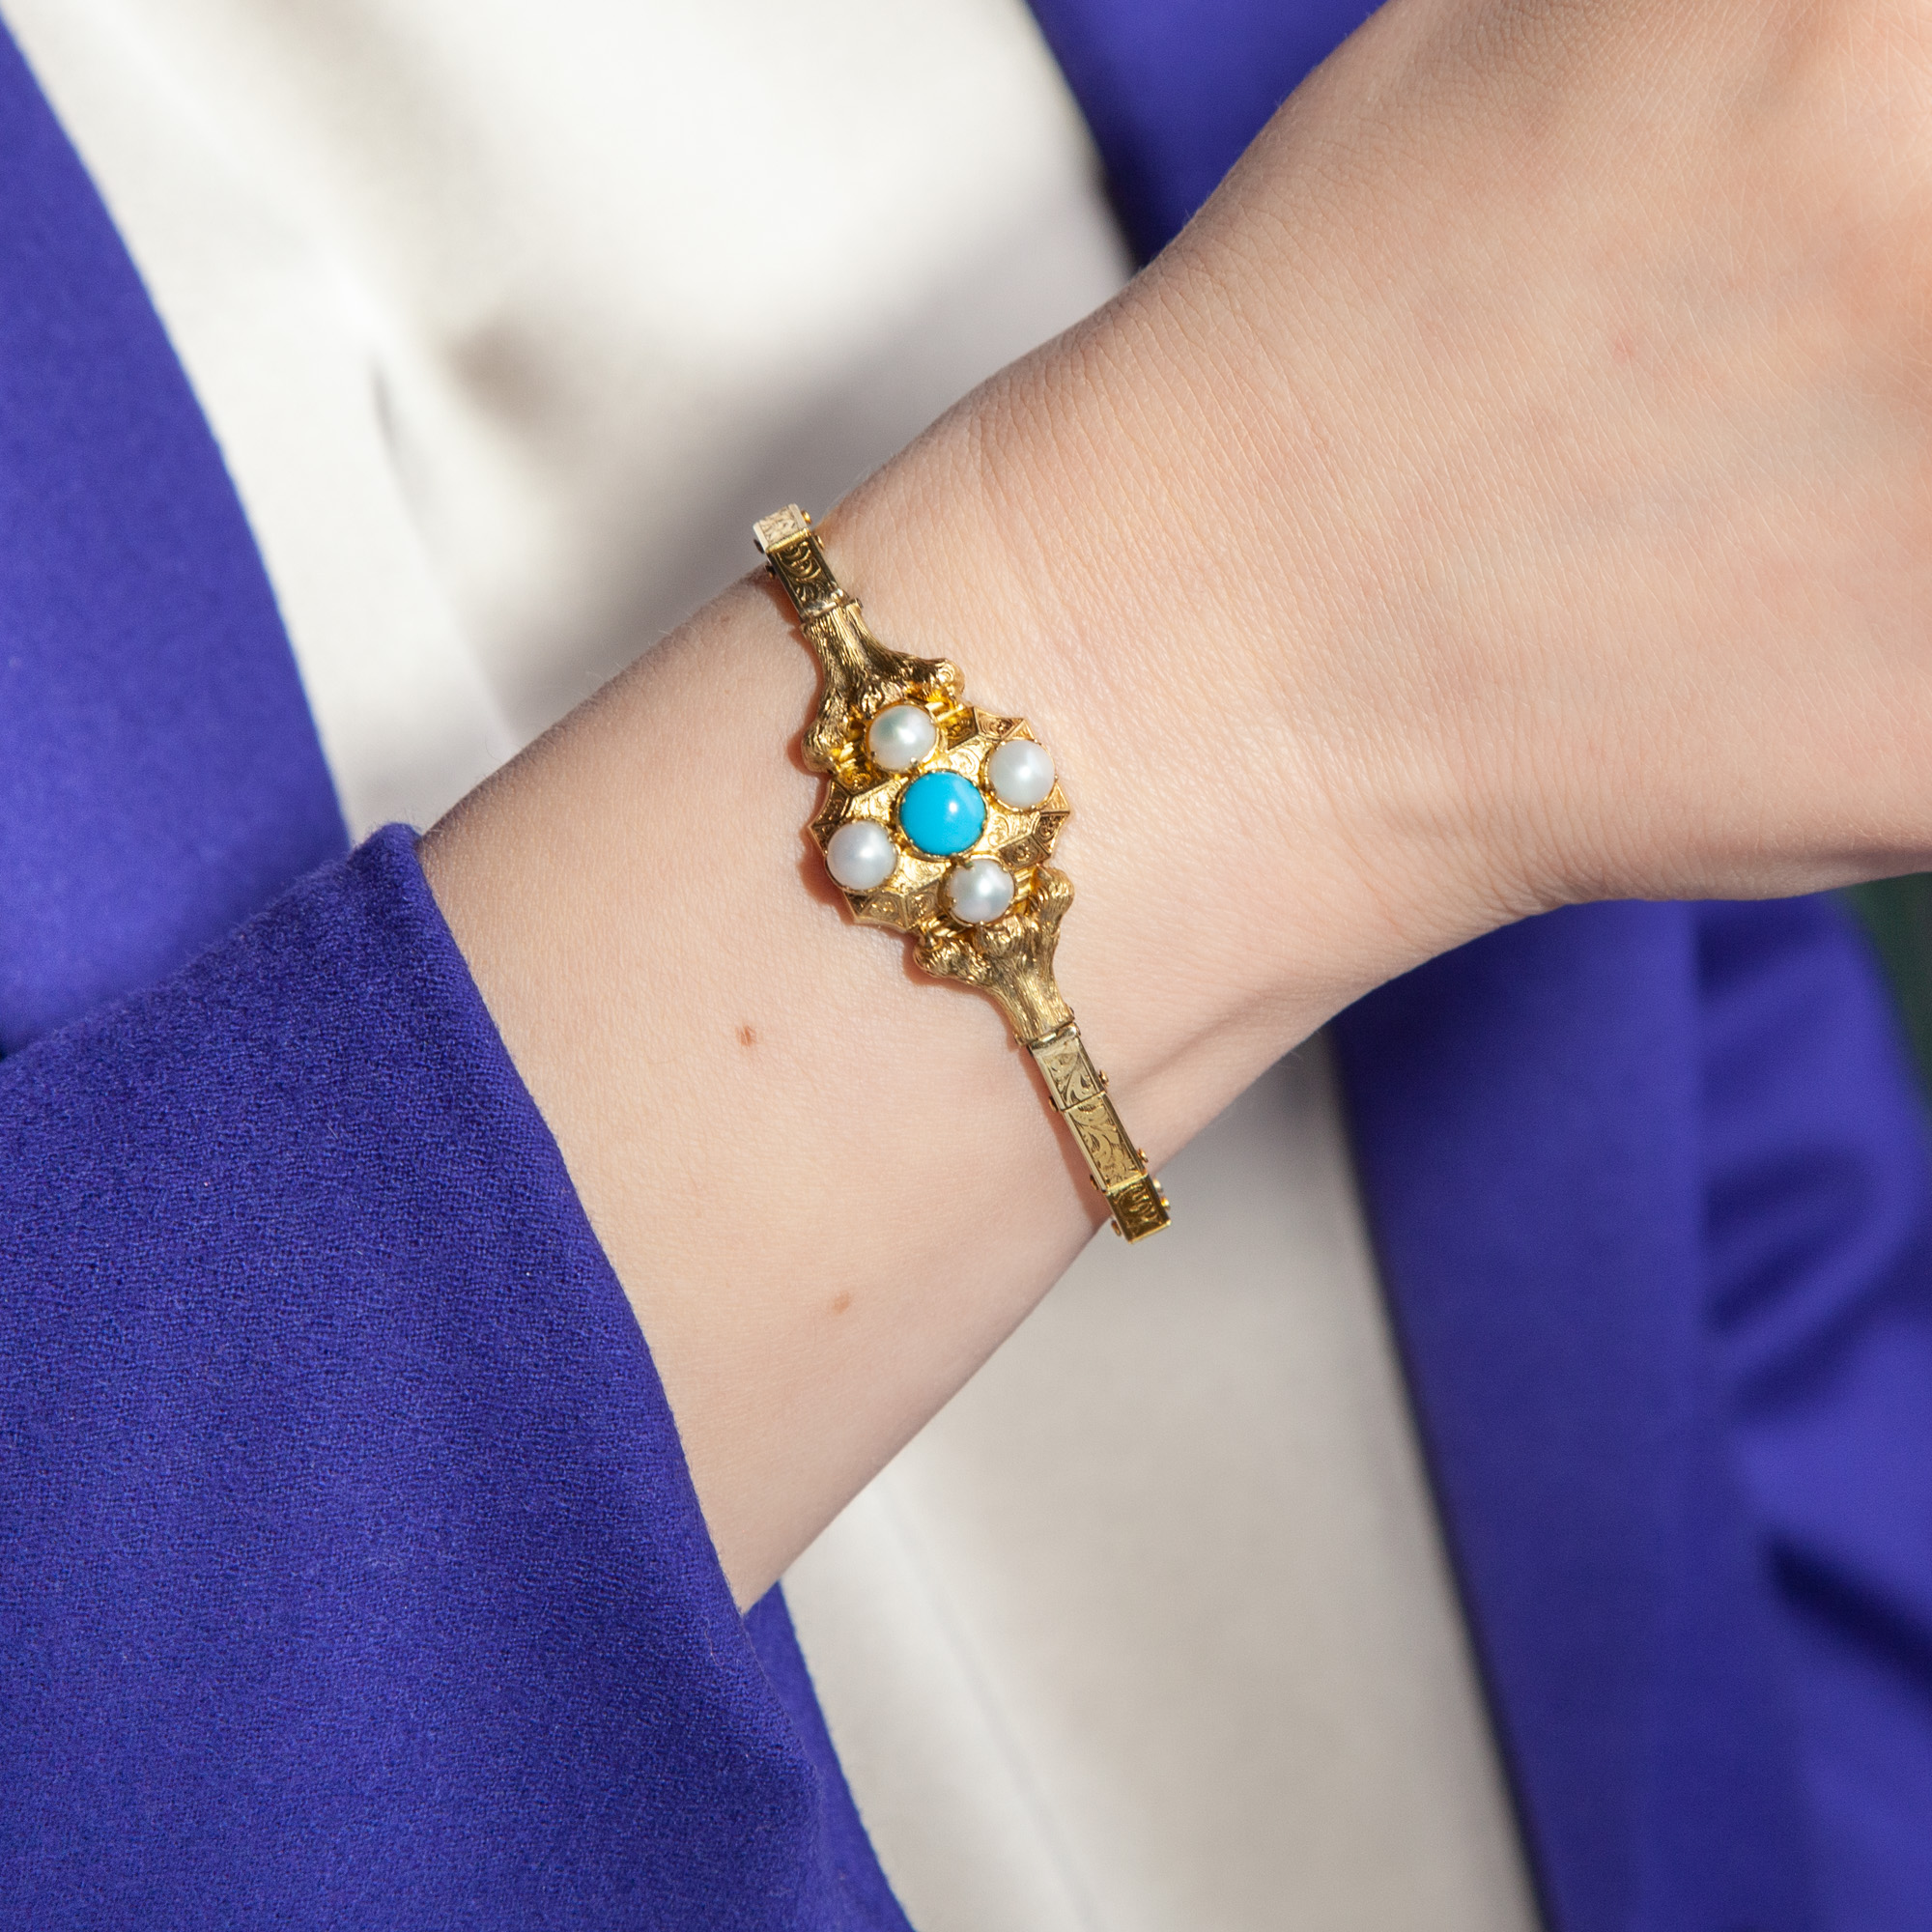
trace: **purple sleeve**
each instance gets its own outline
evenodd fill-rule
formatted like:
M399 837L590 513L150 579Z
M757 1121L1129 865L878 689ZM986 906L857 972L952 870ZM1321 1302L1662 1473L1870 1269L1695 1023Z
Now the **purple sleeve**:
M1032 0L1032 10L1079 103L1101 156L1113 203L1138 258L1150 260L1205 201L1254 136L1300 79L1374 11L1378 0Z
M706 1538L663 1394L632 1314L424 886L409 834L394 830L317 875L161 986L44 1040L0 1066L0 1408L5 1430L0 1563L0 1919L18 1925L902 1927L838 1780L777 1601L739 1618Z
M0 1052L10 1052L132 986L151 982L227 931L316 863L340 854L347 838L272 594L216 447L138 276L93 187L0 22Z
M1863 938L1833 904L1816 899L1763 905L1710 905L1697 910L1704 1190L1710 1329L1740 1467L1775 1576L1826 1922L1862 1932L1899 1932L1932 1923L1932 1173L1925 1117L1895 1013Z
M1358 1164L1437 1494L1547 1914L1565 1932L1706 1932L1713 1926L1918 1932L1932 1898L1932 1190L1923 1107L1870 953L1829 899L1759 904L1577 907L1504 929L1385 986L1337 1022Z

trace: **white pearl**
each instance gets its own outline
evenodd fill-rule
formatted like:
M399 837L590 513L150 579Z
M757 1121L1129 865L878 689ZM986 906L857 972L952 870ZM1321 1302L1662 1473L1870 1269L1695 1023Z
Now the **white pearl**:
M1006 804L1016 809L1029 809L1041 803L1053 788L1056 774L1052 757L1044 748L1031 740L1016 738L1002 743L992 753L987 765L988 779L997 796Z
M963 923L978 924L999 918L1011 905L1016 888L1012 876L992 858L981 858L954 869L948 878L946 892L951 911Z
M874 762L884 771L895 773L911 770L930 753L938 740L934 720L923 706L898 703L882 711L872 722L867 733L867 748Z
M884 883L895 868L898 854L889 834L876 822L856 818L838 828L826 845L827 867L836 882L848 891L868 891Z

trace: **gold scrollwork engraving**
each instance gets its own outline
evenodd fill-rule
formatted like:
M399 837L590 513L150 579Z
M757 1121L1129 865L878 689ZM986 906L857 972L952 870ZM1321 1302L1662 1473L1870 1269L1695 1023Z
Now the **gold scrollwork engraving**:
M1106 1082L1090 1059L1077 1028L1070 1026L1061 1032L1032 1043L1030 1049L1046 1081L1057 1108L1064 1113L1103 1092Z
M1168 1225L1170 1218L1169 1207L1160 1181L1144 1174L1133 1182L1109 1194L1108 1198L1115 1219L1114 1223L1130 1242L1156 1232Z

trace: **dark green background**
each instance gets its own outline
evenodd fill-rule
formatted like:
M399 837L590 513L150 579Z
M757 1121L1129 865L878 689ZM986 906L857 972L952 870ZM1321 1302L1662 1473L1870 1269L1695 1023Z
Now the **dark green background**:
M1932 1095L1932 874L1884 881L1853 889L1845 896L1875 942L1901 1009L1918 1068L1922 1088Z

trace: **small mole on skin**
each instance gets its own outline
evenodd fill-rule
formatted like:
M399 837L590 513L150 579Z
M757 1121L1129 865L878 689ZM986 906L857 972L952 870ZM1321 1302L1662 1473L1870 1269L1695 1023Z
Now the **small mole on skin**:
M736 1037L741 1045L748 1048L754 1046L756 1042L756 1035L754 1030L750 1024L742 1024L736 1030Z
M836 1315L840 1315L847 1311L852 1304L852 1295L850 1292L840 1292L835 1298L832 1304L832 1312Z

